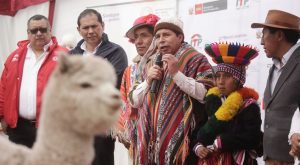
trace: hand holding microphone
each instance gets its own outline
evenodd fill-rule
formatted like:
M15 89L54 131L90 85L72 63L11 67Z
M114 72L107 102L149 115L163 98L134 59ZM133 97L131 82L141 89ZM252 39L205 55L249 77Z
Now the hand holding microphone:
M176 55L168 54L164 54L162 58L162 60L166 65L166 69L169 75L170 74L172 76L173 76L179 71L178 60L175 56Z
M155 69L157 69L157 66L161 68L163 64L162 61L162 55L160 54L158 54L155 61L155 65L158 65L153 67L154 75L156 74L161 75L158 77L161 77L162 74L160 70L156 71ZM152 93L156 93L160 84L160 80L156 79L152 79L152 81L150 91Z

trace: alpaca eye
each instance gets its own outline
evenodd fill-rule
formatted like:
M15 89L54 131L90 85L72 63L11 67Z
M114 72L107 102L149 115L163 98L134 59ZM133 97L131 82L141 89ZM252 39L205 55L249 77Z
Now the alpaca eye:
M91 84L87 83L82 83L80 86L83 88L90 88L91 86Z

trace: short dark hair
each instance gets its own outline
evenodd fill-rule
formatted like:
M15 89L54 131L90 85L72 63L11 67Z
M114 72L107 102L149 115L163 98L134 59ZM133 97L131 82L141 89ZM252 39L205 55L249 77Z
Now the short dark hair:
M93 9L84 9L86 10L82 11L78 17L77 22L78 27L80 27L80 22L81 18L82 18L87 15L94 14L97 16L98 20L98 22L102 24L103 23L101 14L97 11Z
M147 28L148 32L152 34L154 37L154 27L149 25L145 25L141 26L135 29L134 31L135 31L142 28Z
M294 44L292 45L296 44L299 38L300 34L299 32L294 30L284 29L277 28L267 27L269 30L271 34L273 34L278 31L282 31L284 33L285 37L288 42Z
M42 20L43 19L47 21L49 28L50 26L50 24L48 18L42 15L36 14L38 15L35 15L29 18L29 20L27 22L27 28L29 28L30 21L35 20Z

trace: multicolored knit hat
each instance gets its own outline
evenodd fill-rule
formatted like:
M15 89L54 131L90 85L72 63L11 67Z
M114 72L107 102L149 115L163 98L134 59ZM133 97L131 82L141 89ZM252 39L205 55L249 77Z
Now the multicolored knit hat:
M258 55L258 50L252 46L238 43L229 43L225 42L227 43L213 43L205 47L205 50L208 55L212 57L212 59L217 65L217 72L220 71L226 72L232 74L234 79L235 79L241 83L241 85L244 85L246 77L246 67L250 62L253 59Z

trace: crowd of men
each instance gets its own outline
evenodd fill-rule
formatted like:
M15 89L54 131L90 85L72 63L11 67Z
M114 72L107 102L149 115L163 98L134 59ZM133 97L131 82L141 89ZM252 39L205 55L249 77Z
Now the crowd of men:
M86 9L79 14L77 22L77 29L82 38L75 47L69 50L59 44L52 34L48 18L42 15L34 15L27 21L27 29L28 39L18 42L18 48L9 55L5 63L0 82L0 117L2 129L8 136L9 140L15 143L31 147L35 142L41 108L43 91L56 64L57 51L65 51L71 55L94 56L107 59L114 67L118 78L117 87L120 91L124 102L117 127L111 130L111 134L95 137L95 157L92 165L105 164L110 165L114 164L114 156L115 140L118 139L127 149L133 164L154 165L173 164L217 164L221 165L240 164L257 164L256 157L263 156L266 165L288 165L296 163L300 155L300 114L299 110L300 98L300 43L296 43L300 37L300 18L287 12L278 10L269 10L264 23L252 23L251 28L262 28L262 34L261 43L268 58L273 60L263 97L265 113L263 131L261 131L261 123L260 108L257 104L258 95L254 90L243 86L246 80L246 68L250 61L258 55L258 51L254 47L241 44L223 43L211 44L205 48L206 53L210 56L217 65L215 70L208 61L206 56L198 51L184 40L183 22L177 18L160 18L153 14L138 17L126 34L130 42L135 45L137 53L133 60L133 64L128 66L127 55L123 48L110 40L104 30L104 24L101 14L93 9Z

